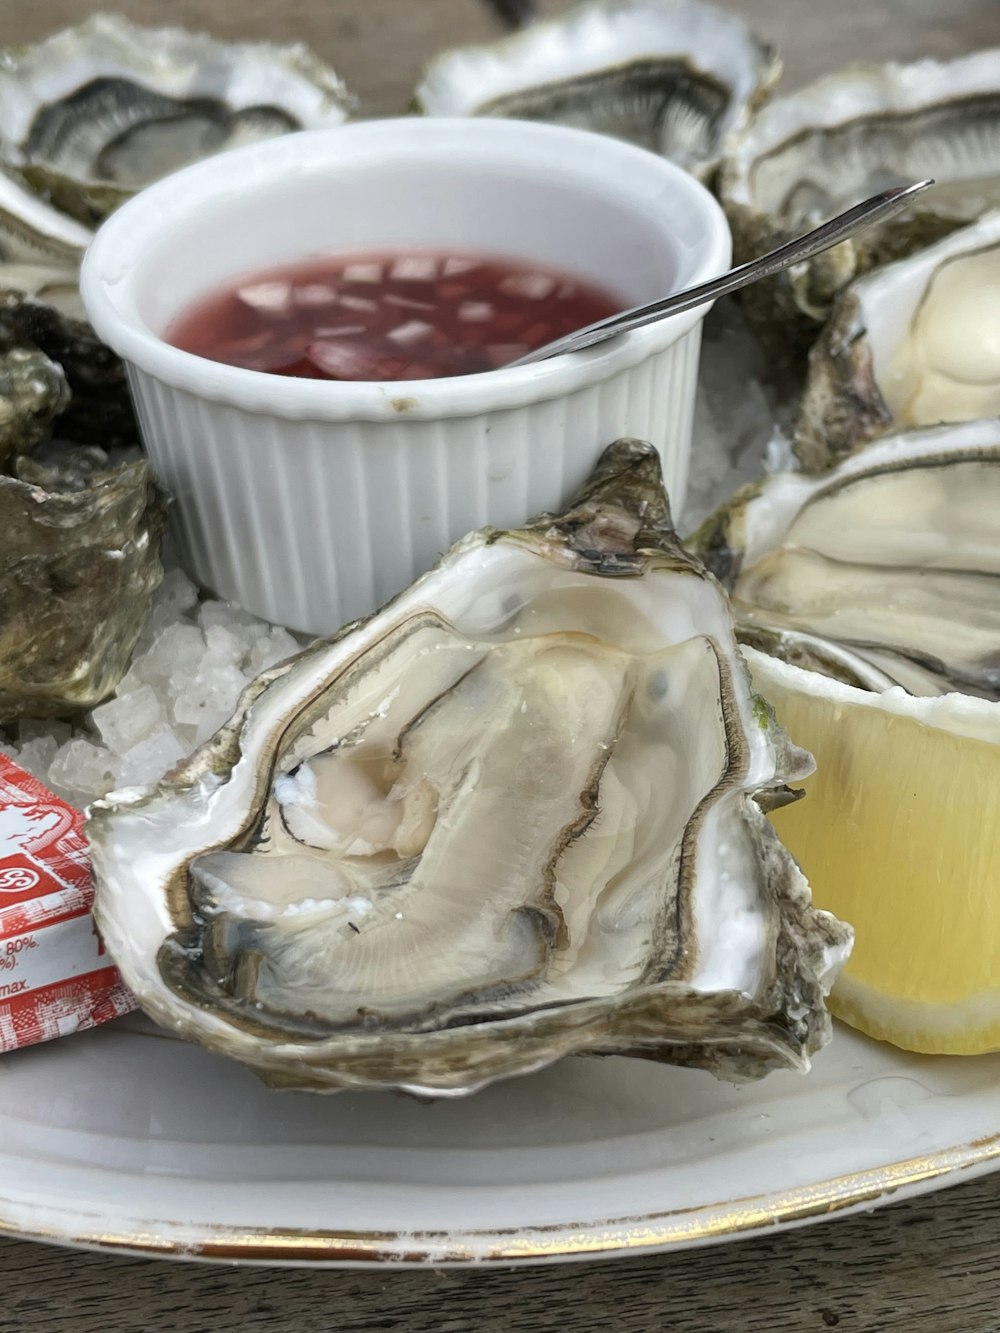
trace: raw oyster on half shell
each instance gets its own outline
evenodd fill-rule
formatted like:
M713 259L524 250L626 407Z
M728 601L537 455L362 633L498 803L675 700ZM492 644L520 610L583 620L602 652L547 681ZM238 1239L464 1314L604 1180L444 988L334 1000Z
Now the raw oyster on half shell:
M976 223L911 256L856 280L838 298L831 317L810 353L809 370L795 431L795 452L804 468L817 472L888 431L1000 415L1000 210Z
M1000 701L1000 419L987 419L885 437L818 478L793 472L775 474L741 492L702 526L692 544L728 588L741 641L786 661L873 691L900 685L913 695L935 695L955 691Z
M753 1078L779 1067L803 1068L831 1033L823 998L849 949L850 929L811 907L807 882L775 837L763 811L790 798L785 785L811 769L752 691L735 643L725 594L675 538L654 448L624 439L611 446L569 510L508 532L483 530L458 541L437 566L380 611L262 675L244 694L235 717L214 739L151 790L122 790L91 806L90 826L101 934L145 1010L162 1025L244 1062L275 1086L314 1090L398 1088L425 1095L460 1095L575 1053L623 1054L704 1067L726 1078Z
M539 120L592 130L624 139L669 158L704 180L712 175L731 137L747 122L752 111L765 100L781 71L775 51L756 39L739 17L695 0L606 0L583 5L552 21L540 23L495 44L448 51L429 65L416 95L419 108L430 115L490 115Z
M16 475L0 477L0 723L22 716L61 716L98 703L112 691L124 672L147 615L152 594L162 578L159 550L166 509L155 488L149 465L143 461L111 465L106 455L98 449L67 449L45 457L18 457L14 461Z
M327 127L344 121L352 102L339 78L301 44L285 46L226 42L176 28L146 29L117 16L100 14L34 45L0 51L0 145L5 163L45 199L84 223L95 224L138 189L190 162L226 148L299 129Z
M824 78L765 107L735 143L720 172L720 195L734 233L734 258L739 262L768 251L881 189L932 177L938 185L920 195L909 209L790 270L746 289L742 297L749 317L775 356L801 374L806 353L837 296L852 280L872 268L908 255L1000 205L1000 51L999 47L941 63L933 60L852 67Z

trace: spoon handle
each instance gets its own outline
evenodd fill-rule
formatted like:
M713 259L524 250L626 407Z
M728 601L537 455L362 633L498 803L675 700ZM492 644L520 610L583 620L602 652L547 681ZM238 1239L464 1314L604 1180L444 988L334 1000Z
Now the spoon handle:
M887 218L907 206L915 196L933 184L933 180L925 180L911 185L891 188L859 203L816 228L762 256L753 259L703 283L654 302L617 313L526 354L508 365L521 366L545 360L553 356L578 351L669 316L683 312L782 271L831 247L864 227Z

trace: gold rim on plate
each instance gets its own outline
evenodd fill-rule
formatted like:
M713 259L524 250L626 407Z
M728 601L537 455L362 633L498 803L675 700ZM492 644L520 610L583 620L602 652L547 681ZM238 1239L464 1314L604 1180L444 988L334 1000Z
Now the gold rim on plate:
M722 1203L591 1223L558 1224L526 1230L513 1229L394 1232L213 1227L198 1236L172 1238L153 1230L122 1232L21 1227L9 1220L12 1207L0 1199L0 1234L51 1243L144 1255L234 1262L275 1263L290 1265L446 1265L533 1262L581 1257L605 1257L696 1246L745 1235L779 1224L798 1225L869 1204L885 1202L897 1192L936 1182L941 1187L971 1169L1000 1169L1000 1138L1000 1133L965 1145L774 1194L750 1196Z

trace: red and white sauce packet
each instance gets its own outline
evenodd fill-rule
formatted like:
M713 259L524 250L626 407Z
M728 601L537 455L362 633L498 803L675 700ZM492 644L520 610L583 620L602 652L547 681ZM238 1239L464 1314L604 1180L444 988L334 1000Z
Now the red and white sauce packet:
M89 850L82 834L83 816L0 752L0 1051L7 1051L89 1028L131 1011L137 1004L106 954L91 914L93 895Z

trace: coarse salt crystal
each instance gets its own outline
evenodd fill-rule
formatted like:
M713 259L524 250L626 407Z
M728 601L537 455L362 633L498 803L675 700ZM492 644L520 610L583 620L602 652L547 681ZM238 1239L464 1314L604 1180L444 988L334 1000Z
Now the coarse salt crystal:
M59 748L48 769L47 782L60 795L80 805L86 804L93 794L104 795L114 787L114 761L106 749L85 738L75 737Z
M131 692L119 695L93 710L92 717L104 743L115 755L122 755L143 739L164 721L164 711L158 695L150 685L146 684Z
M170 768L186 757L186 751L170 728L162 726L147 736L123 755L117 783L122 787L145 786L158 780Z

